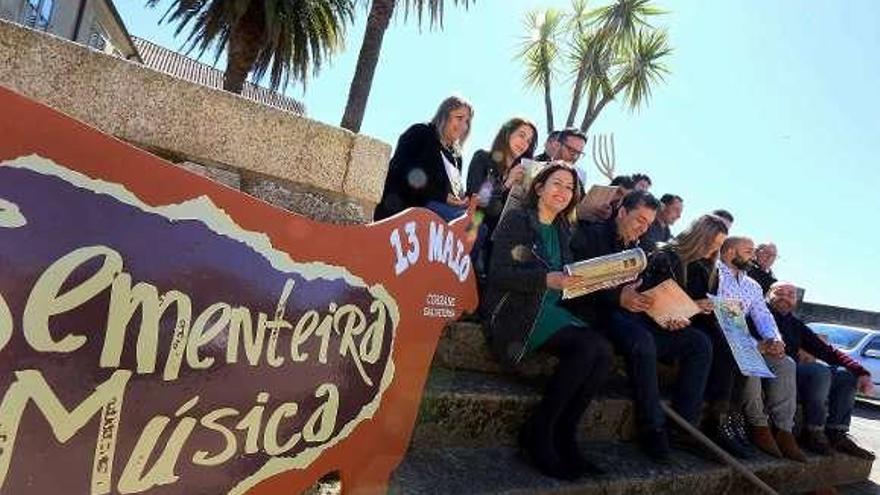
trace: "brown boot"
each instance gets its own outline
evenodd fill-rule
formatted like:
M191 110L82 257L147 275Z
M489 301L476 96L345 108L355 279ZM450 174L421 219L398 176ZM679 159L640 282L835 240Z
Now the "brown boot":
M800 449L794 436L791 432L779 430L776 435L775 439L777 445L785 458L796 461L806 463L808 462L806 457Z
M783 455L776 443L772 434L768 426L750 426L750 438L753 444L762 451L770 455L782 459Z

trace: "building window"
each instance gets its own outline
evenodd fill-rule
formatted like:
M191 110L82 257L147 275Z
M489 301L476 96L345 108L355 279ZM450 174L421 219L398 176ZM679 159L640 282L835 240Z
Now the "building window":
M24 24L29 27L41 30L47 30L50 23L55 0L26 0L25 5L24 20Z

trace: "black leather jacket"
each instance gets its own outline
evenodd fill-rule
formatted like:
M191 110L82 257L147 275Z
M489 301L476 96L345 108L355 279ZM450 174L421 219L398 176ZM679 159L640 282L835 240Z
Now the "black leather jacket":
M490 348L503 363L509 366L515 365L524 357L528 341L536 320L546 289L546 276L551 270L546 261L546 251L539 233L539 224L536 210L532 208L518 208L510 211L503 216L495 232L494 247L489 273L487 290L480 309ZM571 263L569 224L563 219L557 219L554 224L557 229L563 264Z

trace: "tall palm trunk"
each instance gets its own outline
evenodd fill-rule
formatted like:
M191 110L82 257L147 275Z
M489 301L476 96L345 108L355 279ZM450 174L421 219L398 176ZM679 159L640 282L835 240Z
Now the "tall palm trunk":
M617 94L629 84L629 79L622 80L612 89L610 94L605 94L593 108L592 100L589 104L581 124L580 129L582 132L587 133L589 129L603 109L607 104L615 98Z
M582 62L581 66L577 74L573 90L571 105L566 121L566 128L572 127L574 123L581 99L583 91L583 86L586 78L588 67Z
M348 98L343 117L340 126L356 133L360 131L382 45L384 35L389 25L395 6L395 0L372 0L371 6L362 44L360 50L355 72L350 86Z
M265 24L265 15L262 1L251 1L246 12L232 28L229 40L227 58L227 66L224 76L224 90L241 94L245 82L256 61L261 49Z
M548 134L554 131L554 127L553 114L551 94L550 91L551 87L550 82L550 77L548 73L543 77L545 78L544 85L544 95L546 114L547 126L547 130Z
M554 129L552 101L551 94L551 72L549 62L548 63L546 69L543 74L544 96L548 134L552 133ZM543 53L542 60L549 60L550 58L547 47L543 46L541 49Z

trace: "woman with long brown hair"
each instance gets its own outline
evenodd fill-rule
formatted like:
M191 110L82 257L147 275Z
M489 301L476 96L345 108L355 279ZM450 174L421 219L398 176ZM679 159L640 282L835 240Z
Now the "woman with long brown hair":
M410 207L425 207L434 211L447 221L464 214L467 203L461 172L462 165L461 148L469 134L474 112L470 103L460 97L451 96L442 101L430 123L417 123L408 128L400 137L389 165L382 197L374 212L374 220L382 220Z
M483 240L472 254L481 289L488 268L492 247L491 237L496 227L511 189L522 184L525 168L520 164L521 160L533 157L537 139L537 129L533 123L523 118L514 117L503 124L497 133L489 150L478 149L474 154L468 168L467 191L468 196L477 195L479 199L479 210L483 216Z
M707 294L717 292L717 271L715 267L721 245L727 237L728 227L723 219L714 215L703 215L697 219L685 230L666 244L662 244L651 257L644 276L645 287L650 287L670 278L676 281L703 311L689 320L690 326L702 331L711 339L713 348L712 361L703 397L708 406L703 427L708 436L732 454L744 458L750 457L755 451L740 433L728 413L737 366L724 336L714 316L712 303Z
M551 164L533 179L523 206L506 212L495 231L495 249L489 270L488 287L481 310L490 347L502 362L514 369L526 354L539 350L558 356L559 362L546 386L542 400L521 430L520 444L541 472L552 477L569 479L601 471L583 456L576 438L581 417L592 398L604 382L610 368L612 353L609 343L559 304L562 290L580 280L563 272L564 265L572 261L569 245L570 220L580 196L578 177L574 169L562 164Z
M496 135L489 150L478 149L474 154L468 168L467 195L484 193L486 197L482 209L485 214L484 222L488 224L491 233L497 223L509 192L514 186L522 184L524 169L520 163L523 158L532 158L537 143L537 129L531 121L520 117L514 117L503 124Z

